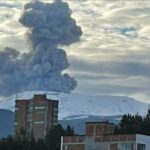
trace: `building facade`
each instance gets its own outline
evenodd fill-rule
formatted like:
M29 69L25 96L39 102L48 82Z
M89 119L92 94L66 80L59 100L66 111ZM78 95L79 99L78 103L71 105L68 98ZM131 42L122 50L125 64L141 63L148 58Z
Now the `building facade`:
M16 100L15 109L15 124L14 122L15 128L15 132L16 134L20 132L20 129L25 129L27 135L29 135L32 133L36 139L43 138L44 138L48 130L54 126L55 125L57 125L58 119L58 102L57 100L53 100L47 99L46 95L41 95L42 94L38 95L33 95L35 96L31 99L25 100Z
M110 123L94 122L90 122L86 123L86 134L81 136L70 136L62 137L61 140L61 150L150 150L150 136L140 135L118 135L114 134L114 125Z

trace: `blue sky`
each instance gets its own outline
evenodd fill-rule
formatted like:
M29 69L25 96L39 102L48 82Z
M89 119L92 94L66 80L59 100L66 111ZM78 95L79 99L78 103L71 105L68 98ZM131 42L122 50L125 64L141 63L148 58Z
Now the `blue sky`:
M64 71L75 77L78 82L78 87L72 92L90 95L125 95L133 97L139 100L149 102L150 92L150 51L150 2L145 0L145 1L140 0L136 1L125 1L97 0L63 0L69 3L69 5L72 10L72 17L76 19L77 24L82 27L83 34L79 43L75 43L68 47L65 47L70 64L70 68ZM18 21L24 3L30 0L22 1L24 0L0 0L0 50L7 46L17 49L22 52L28 51L29 47L26 38L27 29L22 26Z

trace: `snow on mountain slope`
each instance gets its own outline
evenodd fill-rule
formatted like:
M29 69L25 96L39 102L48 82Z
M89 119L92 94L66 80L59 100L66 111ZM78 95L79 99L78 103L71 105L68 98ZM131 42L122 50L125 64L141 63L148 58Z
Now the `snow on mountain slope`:
M58 99L59 101L59 119L68 119L85 118L89 116L110 116L128 114L126 113L136 114L137 112L141 115L145 115L150 104L143 103L135 100L135 99L129 97L121 96L89 96L74 94L70 94L51 92L46 92L40 91L42 92L36 91L32 91L34 92L28 92L20 93L16 95L10 97L2 101L0 101L0 109L5 109L14 110L15 103L15 99L27 99L32 98L34 94L47 94L47 97L51 99Z
M130 113L134 114L138 112L138 113L142 115L146 114L147 110L149 106L148 104L145 104L128 97L114 96L95 96L97 97L91 96L87 96L72 94L68 95L63 95L65 96L61 97L60 106L60 115L64 118L68 116L68 114L71 116L90 116L88 115L95 116L104 116L121 115L125 114ZM62 112L62 116L61 114Z

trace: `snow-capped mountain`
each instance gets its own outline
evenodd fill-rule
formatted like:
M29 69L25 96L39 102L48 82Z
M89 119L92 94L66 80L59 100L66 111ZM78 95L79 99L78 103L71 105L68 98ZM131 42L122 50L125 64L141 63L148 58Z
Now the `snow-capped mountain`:
M48 99L55 99L59 100L59 120L63 120L76 119L85 118L91 116L110 116L121 115L129 113L134 114L138 113L141 115L145 115L150 104L143 103L136 100L132 98L123 96L88 96L76 94L70 94L51 92L44 92L35 91L31 92L26 92L17 94L10 97L1 101L0 102L0 109L5 109L14 110L15 103L15 99L27 99L32 98L34 94L47 94Z

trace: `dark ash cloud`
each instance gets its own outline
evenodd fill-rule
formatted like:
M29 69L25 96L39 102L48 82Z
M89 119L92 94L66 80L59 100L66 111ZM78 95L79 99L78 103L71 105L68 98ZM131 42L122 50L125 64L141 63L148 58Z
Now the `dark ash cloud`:
M45 3L37 1L33 3L32 2L25 5L23 13L19 20L24 26L28 28L28 39L31 44L31 51L28 53L20 54L17 50L10 48L6 48L0 52L0 63L1 67L0 72L0 94L3 96L7 96L19 92L29 90L45 90L63 92L71 92L77 85L76 80L65 73L64 75L62 72L63 70L68 68L69 64L67 59L66 52L62 49L58 48L59 45L69 45L80 40L80 37L82 33L81 28L77 26L75 20L71 16L71 11L68 6L68 4L60 1L56 1L53 3Z

